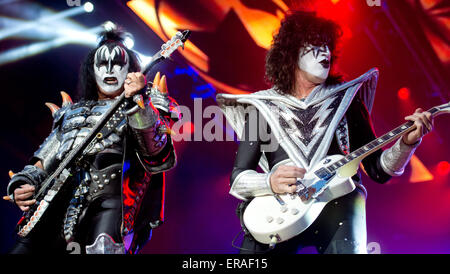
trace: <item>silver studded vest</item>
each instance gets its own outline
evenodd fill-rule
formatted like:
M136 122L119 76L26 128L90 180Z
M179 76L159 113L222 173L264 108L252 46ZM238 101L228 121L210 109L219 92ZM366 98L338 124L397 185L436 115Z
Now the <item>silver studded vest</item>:
M68 151L80 144L94 126L102 117L111 106L115 100L101 100L99 101L88 101L76 103L74 104L66 111L61 124L60 137L60 147L56 156L58 160L62 160ZM86 152L89 156L105 150L106 149L122 152L122 135L127 121L123 119L116 128L111 131L108 136L103 136L102 142L98 142Z
M72 198L67 209L64 221L63 231L66 241L71 242L75 234L75 230L84 209L87 208L87 204L97 198L105 194L110 195L121 195L121 180L123 145L126 123L125 115L120 113L114 117L114 119L119 119L117 126L113 128L108 128L107 134L98 142L93 146L86 150L85 161L82 166L76 166L73 172L73 177L77 182L77 186L74 191ZM98 101L82 101L77 103L65 105L54 114L54 128L52 132L34 155L36 159L41 160L46 170L51 172L52 167L64 159L70 151L80 144L87 136L92 129L108 110L116 100L100 100ZM96 168L94 164L99 155L105 153L109 153L117 155L116 159L112 161L110 166L104 167L100 169Z
M37 160L41 161L45 170L49 173L53 171L58 163L63 159L71 149L79 145L96 123L100 120L102 116L109 108L113 104L114 100L102 100L98 101L83 101L73 104L66 105L54 113L53 129L51 133L45 140L33 156ZM86 151L88 155L93 155L102 151L113 151L117 153L122 153L122 143L124 131L126 124L125 116L121 113L119 117L125 118L115 128L110 130L107 136L103 136L103 139L95 144L95 146Z

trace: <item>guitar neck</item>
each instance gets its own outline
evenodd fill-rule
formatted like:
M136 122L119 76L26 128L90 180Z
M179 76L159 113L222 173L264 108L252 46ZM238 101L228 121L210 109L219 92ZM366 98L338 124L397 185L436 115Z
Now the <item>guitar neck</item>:
M344 158L337 162L327 168L329 172L333 172L348 163L358 158L360 161L374 152L390 143L394 140L408 132L413 130L416 128L413 121L409 121L379 137L362 147L345 156ZM439 107L434 107L428 110L434 117L439 113Z

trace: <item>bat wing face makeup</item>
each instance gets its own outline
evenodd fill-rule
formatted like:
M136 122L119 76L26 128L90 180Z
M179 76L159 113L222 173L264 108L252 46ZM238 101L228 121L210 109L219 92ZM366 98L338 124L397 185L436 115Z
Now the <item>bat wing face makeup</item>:
M125 49L117 45L104 45L97 49L94 58L94 68L96 83L100 87L101 91L107 95L114 94L123 86L125 80L128 73L129 65L129 57Z
M327 79L330 69L331 53L327 45L319 46L315 46L308 44L300 50L298 64L300 69L324 81Z

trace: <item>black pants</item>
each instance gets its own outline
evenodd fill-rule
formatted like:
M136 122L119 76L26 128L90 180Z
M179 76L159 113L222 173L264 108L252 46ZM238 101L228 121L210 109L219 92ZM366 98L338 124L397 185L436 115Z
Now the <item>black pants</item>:
M245 235L241 247L240 254L253 254L257 253L278 254L295 254L302 248L308 246L315 246L318 252L322 254L343 254L366 253L366 230L365 207L365 198L363 192L357 188L356 190L346 195L328 203L313 224L301 234L287 241L277 244L274 249L269 249L268 245L257 242L250 234Z
M90 203L86 208L85 214L81 218L79 227L75 237L75 242L78 246L72 244L68 246L62 235L62 227L65 210L64 206L56 208L46 214L53 217L41 220L39 225L25 238L19 238L9 253L12 254L61 253L85 253L85 246L93 244L99 234L105 233L112 237L117 243L122 240L120 230L122 214L121 196L116 197L100 197Z

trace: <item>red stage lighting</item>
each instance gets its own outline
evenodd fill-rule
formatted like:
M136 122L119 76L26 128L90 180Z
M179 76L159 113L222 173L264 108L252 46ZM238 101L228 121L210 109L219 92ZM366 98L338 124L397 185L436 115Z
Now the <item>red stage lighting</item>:
M188 121L183 124L183 134L191 134L195 132L195 127L193 123L189 121Z
M404 87L400 89L399 89L397 94L399 99L404 100L405 100L409 99L410 95L410 90L408 88Z
M330 1L334 4L337 4L340 0L332 0Z
M442 161L438 163L437 167L437 171L439 175L444 176L448 174L449 174L450 170L450 163L446 161Z

